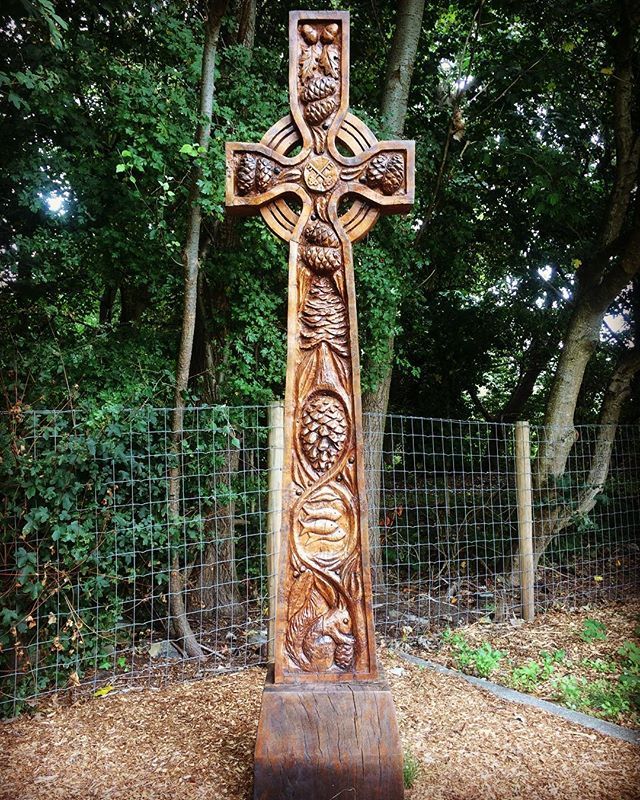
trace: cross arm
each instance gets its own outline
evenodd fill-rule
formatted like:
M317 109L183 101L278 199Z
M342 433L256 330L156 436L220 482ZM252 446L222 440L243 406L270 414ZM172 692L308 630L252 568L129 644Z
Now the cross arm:
M378 207L381 213L397 213L409 211L414 202L415 186L415 142L409 141L392 140L378 143L360 155L351 158L340 157L341 168L340 173L340 194L350 194L359 196L368 202Z
M310 202L308 195L301 183L302 172L299 158L290 158L283 156L265 145L254 143L227 142L226 147L226 205L229 211L237 215L249 215L258 212L261 207L285 194L296 194L303 203Z

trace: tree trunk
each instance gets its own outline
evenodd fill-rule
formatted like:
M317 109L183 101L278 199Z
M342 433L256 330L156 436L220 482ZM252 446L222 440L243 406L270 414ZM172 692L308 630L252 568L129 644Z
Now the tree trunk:
M403 134L408 105L408 100L424 11L425 0L399 0L397 11L397 19L388 62L385 85L381 105L381 111L389 133L398 138Z
M613 301L640 271L640 199L637 194L640 160L640 126L636 111L637 77L634 73L634 43L640 21L640 7L625 0L620 1L619 33L616 41L613 104L616 150L616 165L612 187L600 234L599 249L577 270L575 302L551 388L545 414L543 437L534 468L533 483L542 511L534 522L534 563L536 567L550 542L578 516L590 513L607 477L615 434L622 407L629 394L632 380L640 365L635 351L626 354L614 373L604 398L596 443L586 484L575 502L566 504L555 489L556 482L565 472L568 457L577 437L574 425L575 410L589 360L597 347L605 314ZM518 551L512 558L512 581L517 584Z
M380 383L372 390L365 392L362 399L365 455L365 466L367 477L367 498L369 509L369 534L372 559L372 582L375 589L380 587L382 557L379 520L382 456L385 422L388 406L394 351L394 337L392 333L388 340L387 356L382 366ZM402 136L407 113L409 93L424 11L425 0L401 0L398 4L395 29L390 51L385 84L381 104L381 111L390 134L398 138Z
M251 50L253 49L255 38L256 10L256 0L236 0L234 11L234 15L237 21L236 43L241 45Z
M185 394L188 384L196 317L200 237L202 218L200 203L200 180L202 176L202 168L197 161L191 175L186 241L183 253L184 280L183 318L176 376L176 383L171 437L175 463L170 470L169 483L169 506L170 522L177 527L180 523L181 509L181 449L183 433ZM208 7L202 63L199 109L200 122L196 137L203 154L198 158L205 157L209 147L214 93L215 59L222 18L228 5L228 0L210 0ZM191 628L187 615L184 594L186 565L181 568L179 552L176 548L172 557L169 586L171 626L172 635L181 642L188 657L202 658L204 654Z
M229 436L217 477L217 482L214 488L214 502L213 513L205 520L204 527L207 543L204 549L200 577L200 599L201 613L208 617L217 617L232 618L237 616L239 599L235 552L235 500L229 499L221 503L217 499L220 495L225 498L233 498L233 480L237 473L239 465L240 450L233 447Z
M616 148L616 165L613 183L600 237L599 250L580 267L576 275L576 292L575 305L564 340L563 348L552 383L544 421L547 431L536 462L534 481L537 488L541 488L562 474L575 436L573 428L575 408L588 363L597 346L604 317L609 307L621 290L630 283L640 268L640 202L637 197L635 212L630 214L634 193L637 186L640 161L640 129L635 111L637 84L633 60L635 38L640 20L638 9L632 14L633 4L620 0L619 34L616 42L613 105Z
M599 421L598 432L591 461L589 473L576 500L571 503L559 503L547 517L542 516L535 522L533 535L534 567L536 567L550 542L555 537L578 517L586 515L594 508L599 494L603 491L608 473L616 433L622 409L631 392L631 385L634 377L640 369L640 353L636 349L627 352L614 372L604 397Z

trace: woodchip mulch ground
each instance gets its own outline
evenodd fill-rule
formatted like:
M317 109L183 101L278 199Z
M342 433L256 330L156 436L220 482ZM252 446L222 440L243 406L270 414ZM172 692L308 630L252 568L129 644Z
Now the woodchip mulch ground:
M246 799L251 797L252 759L264 670L253 669L181 685L115 692L101 698L45 710L31 718L24 716L0 726L0 799L6 800L189 800ZM640 748L574 725L540 710L506 702L459 679L412 666L387 653L383 658L395 699L404 747L420 763L410 800L513 800L520 798L572 800L629 800L640 797Z

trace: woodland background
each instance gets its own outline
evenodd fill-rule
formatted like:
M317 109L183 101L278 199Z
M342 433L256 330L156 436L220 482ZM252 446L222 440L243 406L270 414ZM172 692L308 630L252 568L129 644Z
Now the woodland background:
M121 464L121 483L134 482L133 450L149 448L150 415L134 418L125 409L178 408L153 434L185 448L184 407L264 405L285 392L287 251L258 220L229 221L224 212L224 142L256 140L287 111L287 23L291 2L106 2L8 1L2 13L0 140L0 387L3 407L0 476L4 490L2 644L26 663L40 645L29 632L60 614L60 587L75 586L71 606L105 604L103 630L123 617L123 607L96 573L96 511L85 498L95 496L116 544L168 536L173 572L162 576L175 603L182 600L191 569L174 545L199 530L198 548L222 548L219 529L209 543L181 499L188 495L178 463L169 461L171 483L160 531L143 519L119 521L102 464ZM630 0L523 2L480 0L457 2L361 0L339 3L307 3L308 8L341 7L351 11L351 108L382 138L401 136L417 140L416 203L410 216L384 219L354 250L367 430L373 476L380 464L385 412L507 423L524 418L547 426L536 455L534 483L548 507L561 509L550 527L540 520L536 533L537 558L560 527L594 508L596 492L563 510L560 487L578 424L603 423L589 450L591 486L603 487L617 424L639 421L640 358L634 344L640 310L640 165L639 6ZM230 477L237 469L241 444L229 413L211 412L218 442L206 456ZM214 498L210 517L227 518L240 496L229 479L212 480L204 493ZM51 669L77 664L77 635L64 622ZM197 656L184 605L172 609L177 636ZM141 580L135 559L127 566L130 584ZM45 408L65 412L58 416L34 415ZM224 563L235 561L227 543Z

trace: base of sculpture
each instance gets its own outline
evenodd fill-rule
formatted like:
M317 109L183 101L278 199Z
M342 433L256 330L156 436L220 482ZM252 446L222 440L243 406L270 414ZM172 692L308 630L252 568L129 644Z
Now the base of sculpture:
M254 800L400 800L404 797L403 780L403 761L394 706L390 691L385 682L274 684L271 671L265 683L255 752L254 781Z

